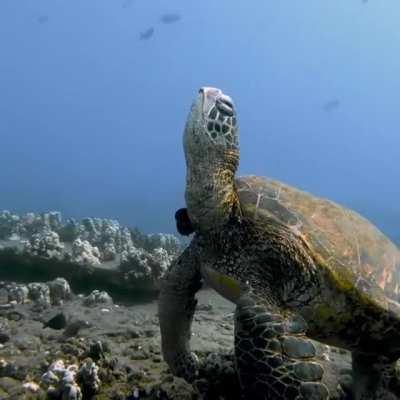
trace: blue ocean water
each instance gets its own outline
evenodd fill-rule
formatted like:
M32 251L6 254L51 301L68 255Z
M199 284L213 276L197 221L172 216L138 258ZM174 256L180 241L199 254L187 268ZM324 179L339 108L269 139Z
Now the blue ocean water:
M0 208L17 212L59 210L69 217L95 216L114 218L147 231L175 231L173 213L183 205L185 168L181 141L182 131L192 98L201 85L218 86L232 96L238 106L241 131L241 156L240 173L270 176L353 208L369 218L393 239L400 240L399 134L400 66L399 2L395 0L378 1L342 0L323 2L318 0L264 1L212 1L190 2L179 0L92 0L78 1L56 0L1 0L0 6Z

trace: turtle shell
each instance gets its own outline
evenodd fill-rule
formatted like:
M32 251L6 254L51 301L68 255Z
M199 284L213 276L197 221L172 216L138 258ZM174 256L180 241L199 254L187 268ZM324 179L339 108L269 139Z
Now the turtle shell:
M371 296L379 292L394 300L399 301L400 281L400 250L385 235L370 222L355 212L326 199L319 198L280 182L267 178L252 176L236 178L236 185L241 206L244 216L252 220L272 218L285 225L302 238L310 249L314 258L319 260L332 271L335 275Z

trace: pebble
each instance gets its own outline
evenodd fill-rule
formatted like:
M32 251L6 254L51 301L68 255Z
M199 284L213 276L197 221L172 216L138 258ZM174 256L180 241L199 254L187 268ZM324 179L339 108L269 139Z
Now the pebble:
M140 332L135 328L131 326L127 330L127 334L130 338L135 339L140 338Z
M157 333L153 330L149 329L144 331L145 335L147 338L154 337L156 334Z
M10 339L10 335L4 332L0 332L0 344L3 344L9 341Z
M8 377L3 377L1 378L0 379L0 389L1 389L8 393L12 393L18 396L18 394L22 394L23 390L25 389L21 386L21 382L15 379ZM16 398L22 398L20 397L13 397Z
M37 383L33 382L27 382L22 385L24 389L25 389L33 393L37 393L39 391L40 387Z

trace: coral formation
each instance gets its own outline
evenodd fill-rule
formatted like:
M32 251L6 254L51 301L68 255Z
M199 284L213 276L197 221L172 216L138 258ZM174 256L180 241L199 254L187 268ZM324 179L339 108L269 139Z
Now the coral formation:
M96 218L85 218L80 221L69 219L64 223L60 212L51 212L39 214L29 213L22 215L14 214L8 211L1 211L0 216L0 248L13 247L30 255L53 260L66 261L86 267L96 267L119 270L124 274L126 281L145 280L153 281L162 276L172 261L182 251L182 245L175 235L161 233L146 235L137 230L123 226L116 220ZM23 297L23 292L18 294Z

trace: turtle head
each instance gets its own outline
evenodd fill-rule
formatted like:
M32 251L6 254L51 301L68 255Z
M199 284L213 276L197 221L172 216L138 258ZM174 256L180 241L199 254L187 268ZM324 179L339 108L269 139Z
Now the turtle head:
M186 198L188 214L195 230L200 230L225 223L231 214L237 199L234 187L234 176L238 166L239 158L238 130L236 112L232 99L219 89L208 87L202 87L194 101L186 123L183 141L187 168L187 175Z
M238 153L239 148L238 143L238 130L236 120L236 111L232 99L223 93L220 89L208 87L204 87L199 90L198 95L194 101L188 117L184 135L184 141L185 153L187 158L204 158L215 157L217 153L223 160L224 153Z

